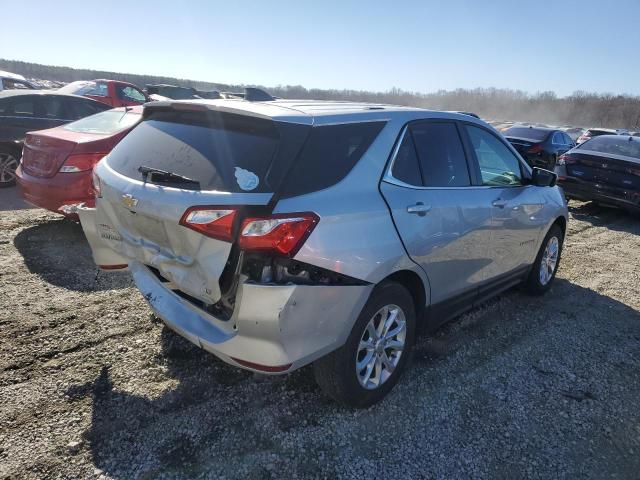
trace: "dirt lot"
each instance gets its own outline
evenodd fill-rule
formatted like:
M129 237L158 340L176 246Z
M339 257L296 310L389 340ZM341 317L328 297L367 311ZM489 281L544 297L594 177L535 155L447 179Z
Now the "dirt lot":
M572 220L559 276L552 290L544 298L530 298L514 290L444 327L433 337L420 339L413 364L393 393L381 404L365 411L352 411L335 406L324 398L306 369L285 377L263 377L229 367L165 329L153 316L127 275L99 273L94 267L79 226L39 210L9 210L2 201L0 210L0 478L522 478L640 478L640 220L618 211L587 204L571 203Z

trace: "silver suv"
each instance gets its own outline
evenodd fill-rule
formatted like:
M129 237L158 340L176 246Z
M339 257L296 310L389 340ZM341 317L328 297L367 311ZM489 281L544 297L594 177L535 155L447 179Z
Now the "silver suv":
M170 328L231 365L268 374L285 374L313 362L317 382L330 397L351 406L366 407L381 399L394 386L407 363L419 327L434 328L489 297L522 282L529 292L540 294L549 288L558 267L567 220L566 202L552 172L529 168L505 139L486 123L470 115L382 105L305 101L228 99L207 101L158 102L145 106L143 120L95 169L96 208L79 207L80 218L97 264L104 269L128 268L151 308Z

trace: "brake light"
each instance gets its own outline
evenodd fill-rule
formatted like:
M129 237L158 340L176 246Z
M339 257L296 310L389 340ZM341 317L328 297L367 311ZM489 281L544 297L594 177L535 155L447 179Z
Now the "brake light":
M280 214L265 217L249 218L245 219L242 225L239 241L240 248L247 251L256 251L289 257L293 257L298 251L320 220L316 214L311 212Z
M527 151L527 153L538 153L542 151L543 149L541 144L534 144L536 145L532 145Z
M91 170L99 160L103 158L106 154L102 153L97 154L83 154L69 155L58 172L65 173L74 173Z
M194 206L186 210L179 222L182 225L209 237L229 242L233 242L233 225L236 214L236 210L230 207Z

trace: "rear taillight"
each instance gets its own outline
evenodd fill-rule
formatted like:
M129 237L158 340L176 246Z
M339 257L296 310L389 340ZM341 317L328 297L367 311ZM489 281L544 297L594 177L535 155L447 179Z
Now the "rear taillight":
M315 213L309 212L301 213L278 214L262 217L251 217L244 220L239 233L239 245L242 250L288 257L293 257L311 233L319 221L319 217ZM238 211L232 207L195 206L188 209L183 215L179 223L206 236L233 243L234 222Z
M527 153L538 153L542 151L543 149L541 144L533 144L527 151Z
M248 251L255 251L289 257L293 257L304 243L319 221L319 217L315 213L306 212L302 213L279 214L266 217L248 218L244 220L241 228L239 241L240 249Z
M179 224L196 231L206 236L229 242L233 242L233 225L236 214L236 210L228 207L194 206L187 209L180 220Z
M58 172L65 173L73 173L91 170L106 154L102 153L98 154L77 154L68 156L64 163Z

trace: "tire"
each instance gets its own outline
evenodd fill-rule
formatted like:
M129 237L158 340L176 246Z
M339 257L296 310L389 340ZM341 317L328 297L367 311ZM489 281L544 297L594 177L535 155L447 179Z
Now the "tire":
M533 295L542 295L549 289L555 277L560 261L563 243L563 234L561 228L557 225L553 225L545 237L530 272L528 277L523 286L526 292ZM545 258L545 253L549 246L552 252L554 241L557 247L554 266L550 271L550 263ZM542 274L542 265L544 261L547 266L546 274Z
M416 326L416 316L413 298L407 289L397 282L385 281L378 285L373 291L355 323L345 344L340 348L318 360L314 364L314 372L317 383L325 393L334 400L349 407L364 408L371 406L384 398L398 381L410 357L415 338ZM389 325L388 332L399 332L390 337L386 344L377 340L379 332L373 338L370 323L374 326L383 324L382 317L390 320L395 309L395 318ZM356 365L357 360L373 368L363 367L358 374ZM400 343L404 343L399 355L391 344L397 347ZM390 373L388 366L390 363L395 365ZM404 331L400 325L404 315ZM372 347L361 347L366 344ZM367 371L370 375L367 381Z
M14 186L16 183L16 178L15 171L19 164L21 155L19 151L5 146L0 146L0 188L6 188Z
M555 155L551 155L548 162L547 169L553 172L557 162L557 156Z

